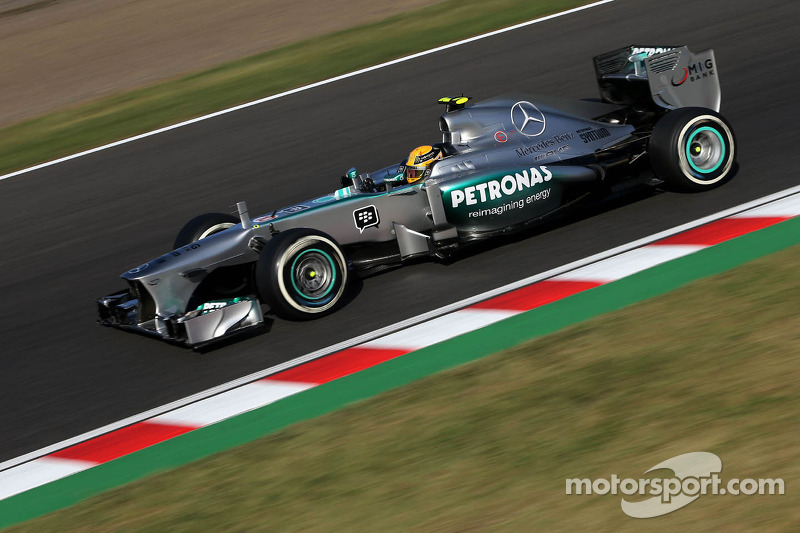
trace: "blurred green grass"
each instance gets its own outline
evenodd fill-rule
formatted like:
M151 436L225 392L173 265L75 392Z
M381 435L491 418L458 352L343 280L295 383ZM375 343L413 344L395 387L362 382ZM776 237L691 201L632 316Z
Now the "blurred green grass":
M420 10L394 16L383 21L319 37L239 60L175 80L109 97L0 129L0 174L74 153L222 109L454 41L587 3L583 0L499 0L490 3L480 0L449 0Z
M509 350L425 379L204 460L111 491L64 510L10 529L15 531L196 530L342 531L589 530L792 530L800 521L800 453L796 440L800 430L800 312L800 245L675 291L580 324ZM620 511L620 496L566 496L565 478L636 477L667 458L691 451L710 451L723 458L722 478L784 478L785 496L705 496L672 514L644 521L629 518Z

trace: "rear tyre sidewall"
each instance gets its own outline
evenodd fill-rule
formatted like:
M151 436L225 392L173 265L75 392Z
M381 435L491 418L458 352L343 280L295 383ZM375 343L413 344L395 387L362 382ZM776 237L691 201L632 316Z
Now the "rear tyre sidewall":
M652 168L656 175L664 181L667 188L678 191L697 192L713 189L725 183L733 177L733 173L737 147L732 127L723 117L711 109L701 108L680 108L666 114L655 126L650 140L649 151Z
M173 248L177 249L229 228L235 225L240 220L232 215L223 213L206 213L198 216L187 222L179 232L174 242Z
M337 308L347 287L348 276L346 260L337 243L328 235L317 231L302 229L294 229L277 234L262 251L256 266L256 284L259 296L277 316L293 320L309 320L327 315Z

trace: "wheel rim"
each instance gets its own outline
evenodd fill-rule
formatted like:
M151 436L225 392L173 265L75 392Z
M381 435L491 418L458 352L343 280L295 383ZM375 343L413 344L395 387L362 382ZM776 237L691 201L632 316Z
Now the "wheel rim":
M686 151L687 159L692 169L701 174L707 174L712 173L718 169L723 163L725 156L725 142L720 132L714 128L706 126L693 131L686 141Z
M732 133L725 123L711 115L701 115L688 122L683 128L678 137L678 153L680 161L680 167L684 175L693 182L704 187L714 185L728 175L733 165L735 146Z
M296 256L291 265L291 280L293 288L300 297L318 304L326 303L325 298L330 295L336 281L336 271L333 260L330 255L319 249L313 248L304 250Z
M275 265L278 288L285 302L295 309L306 314L316 314L323 313L334 307L344 292L347 280L347 270L346 261L341 251L335 243L328 238L316 235L310 235L299 238L283 252Z

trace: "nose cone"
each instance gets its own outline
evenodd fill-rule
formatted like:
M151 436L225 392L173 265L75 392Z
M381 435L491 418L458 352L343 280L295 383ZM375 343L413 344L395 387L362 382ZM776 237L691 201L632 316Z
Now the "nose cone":
M199 260L208 255L206 252L211 248L211 239L207 238L200 242L196 242L181 248L174 250L148 262L131 269L123 274L122 278L130 281L137 280L145 280L157 275L161 275L167 272L196 266Z
M174 273L221 264L229 260L238 258L249 253L255 253L247 247L247 243L253 233L252 229L244 229L239 225L227 230L209 236L180 248L176 249L150 261L129 270L121 275L122 278L131 281L139 280L144 281Z

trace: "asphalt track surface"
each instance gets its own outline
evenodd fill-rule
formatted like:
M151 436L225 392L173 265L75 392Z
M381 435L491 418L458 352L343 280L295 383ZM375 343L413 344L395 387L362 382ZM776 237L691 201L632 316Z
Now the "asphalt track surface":
M16 177L0 183L0 407L0 462L420 313L797 184L796 153L800 65L793 48L800 5L781 1L639 1L616 2L320 87ZM253 215L334 190L343 170L354 164L365 170L395 162L416 145L439 141L437 97L464 91L480 100L509 90L576 97L596 97L591 56L630 43L659 45L688 44L694 51L714 47L723 90L722 111L737 129L739 176L722 188L696 196L664 193L630 195L607 209L588 211L570 221L470 254L450 264L423 262L365 280L357 297L344 310L310 324L275 321L265 334L203 354L95 325L94 299L124 286L118 274L168 250L180 225L198 213L229 210L237 201L246 200Z

